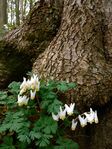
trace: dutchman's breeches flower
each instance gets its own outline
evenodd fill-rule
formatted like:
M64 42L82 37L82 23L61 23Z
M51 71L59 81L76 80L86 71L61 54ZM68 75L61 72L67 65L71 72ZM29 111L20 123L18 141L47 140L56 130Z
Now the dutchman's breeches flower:
M94 112L92 109L91 107L89 112L86 112L80 115L74 119L72 121L71 130L75 130L77 126L79 120L81 127L85 127L87 124L88 123L92 124L93 122L98 123L98 120L97 111ZM60 105L60 110L57 115L56 115L52 113L52 118L56 121L60 120L59 119L59 118L63 120L66 118L66 111L68 115L71 116L72 116L72 115L74 111L74 109L75 103L72 104L72 102L69 107L66 103L65 105L65 109L63 111L61 106Z
M20 92L18 96L18 100L17 102L19 106L27 105L29 100L29 98L33 100L34 98L35 100L36 92L39 91L40 87L40 82L37 76L38 75L33 74L33 77L32 75L31 79L26 80L26 78L23 78L23 82L20 87ZM80 123L81 127L85 127L87 124L88 123L92 124L93 122L98 123L98 120L97 111L94 112L91 107L90 110L90 111L77 116L77 117L72 120L71 130L75 130L77 126L78 122ZM59 119L64 120L66 117L66 115L71 116L73 117L74 115L73 116L74 111L75 103L71 103L70 105L65 104L64 107L64 109L60 106L58 114L56 116L52 111L52 117L55 121L59 121Z
M68 115L71 116L73 113L75 105L75 103L71 103L69 107L66 103L65 106L66 110Z
M97 111L95 111L94 114L94 121L96 124L100 121L98 121Z
M59 115L57 114L56 116L53 112L52 114L52 118L56 121L60 120L59 119Z
M26 78L23 78L23 82L20 86L20 95L24 94L28 89L28 81L27 83Z
M93 108L90 108L90 112L87 113L86 111L84 114L86 116L87 120L91 125L93 122L98 123L97 111L94 112L92 109Z
M91 108L89 113L86 112L84 113L87 119L87 123L88 121L91 125L94 121L94 112Z
M74 131L75 130L78 123L77 121L75 122L74 118L72 121L71 131L72 129Z
M36 90L32 91L31 89L30 91L30 97L32 100L35 99L36 94Z
M22 96L18 95L18 101L17 102L19 106L27 105L29 98L26 97L28 96L23 95L25 96Z
M33 100L35 98L37 90L38 91L39 91L40 85L39 79L38 79L37 75L33 75L31 78L31 79L26 80L26 78L23 78L23 81L21 85L20 86L20 92L18 96L18 104L19 106L26 105L27 105L29 98L29 97ZM26 93L27 95L28 96L25 95Z
M78 116L81 127L85 127L87 124L87 118L81 117L80 115Z
M22 84L20 85L20 89L21 89L27 86L27 82L25 77L24 76Z
M60 105L60 110L58 114L60 119L64 120L66 116L66 109L62 110L62 107Z
M34 90L39 91L40 85L39 79L38 79L37 75L33 75L31 78L31 80L29 82L31 89Z
M56 116L53 112L52 114L52 118L56 121L60 120L58 119L64 120L66 117L66 109L62 110L62 107L60 105L60 110Z

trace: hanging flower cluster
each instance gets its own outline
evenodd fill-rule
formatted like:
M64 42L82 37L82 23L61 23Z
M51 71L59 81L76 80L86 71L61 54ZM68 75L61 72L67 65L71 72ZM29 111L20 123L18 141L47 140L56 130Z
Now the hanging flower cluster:
M40 82L37 75L33 74L33 77L32 75L31 79L26 80L26 78L23 78L23 81L21 85L20 86L20 91L18 96L18 100L17 102L19 106L27 105L30 98L31 100L35 99L35 98L37 91L39 91L40 86ZM77 116L76 118L72 120L71 129L74 130L76 129L78 122L80 123L81 127L85 127L88 123L92 124L93 122L97 124L98 122L98 120L97 111L93 111L91 107L90 110L90 111ZM75 103L71 103L70 105L65 104L63 109L61 106L60 106L58 114L56 116L53 112L52 114L52 118L56 121L59 121L59 119L64 120L68 114L68 116L73 116L74 113Z
M57 121L60 119L63 120L66 118L66 112L70 117L72 115L74 110L75 104L75 103L72 104L71 102L70 107L66 104L65 105L65 109L63 111L61 106L60 105L60 110L56 116L53 112L52 115L53 119Z
M37 90L38 91L39 91L40 85L39 79L38 79L37 75L33 74L33 77L32 75L31 79L26 80L26 78L23 78L23 81L21 85L20 86L20 92L18 96L18 101L17 102L19 106L27 105L29 100L29 98L33 100L35 98ZM28 94L30 91L30 95Z
M89 112L86 112L80 115L74 119L72 121L71 129L74 130L75 130L79 120L81 127L85 127L87 124L88 123L92 124L93 122L97 124L98 122L98 120L97 111L93 111L91 107ZM75 103L71 103L69 107L66 103L65 106L65 107L63 110L61 106L60 105L60 109L57 115L56 116L53 112L52 114L52 118L56 121L59 121L59 119L64 120L66 117L66 115L71 116L72 116L74 111Z

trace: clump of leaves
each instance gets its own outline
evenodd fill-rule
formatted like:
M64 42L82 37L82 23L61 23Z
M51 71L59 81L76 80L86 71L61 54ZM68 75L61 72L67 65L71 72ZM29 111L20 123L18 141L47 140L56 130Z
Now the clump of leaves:
M0 148L3 149L32 149L30 148L36 149L38 146L38 149L69 149L67 148L74 149L78 149L78 145L74 141L69 138L65 137L65 131L60 132L59 126L61 129L61 123L57 121L54 121L52 117L52 113L56 113L60 110L59 109L63 104L59 98L58 93L61 92L65 92L76 87L76 84L63 82L53 81L46 82L42 81L41 83L40 81L40 86L39 90L36 94L35 96L35 100L29 100L27 106L18 106L17 99L18 95L20 91L20 87L21 83L19 82L13 82L8 86L8 90L6 91L0 91L0 141L1 143ZM65 125L66 128L70 124L68 120L67 125Z

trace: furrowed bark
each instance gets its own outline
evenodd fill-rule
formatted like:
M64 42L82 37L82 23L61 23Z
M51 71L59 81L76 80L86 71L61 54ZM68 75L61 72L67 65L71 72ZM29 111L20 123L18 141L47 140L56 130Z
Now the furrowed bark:
M71 94L71 99L67 97L68 101L64 98L61 99L66 101L63 102L75 102L76 104L83 112L88 111L90 106L98 110L99 124L97 125L90 125L83 129L79 128L74 132L70 134L75 141L79 143L79 148L84 149L111 149L112 145L111 141L112 135L111 131L110 131L112 127L111 123L112 117L112 105L111 101L112 97L112 62L111 49L112 41L111 37L112 31L112 19L111 21L112 16L111 5L112 5L111 0L107 1L107 0L98 1L100 0L78 0L74 1L66 0L64 3L64 7L62 16L61 25L57 34L48 47L45 52L40 55L35 62L33 66L33 72L34 72L40 75L40 73L42 78L50 79L65 80L71 82L75 82L78 84L76 90Z
M49 0L46 2L45 0L42 4L40 0L40 2L37 2L25 20L22 26L12 31L8 34L6 35L2 41L4 41L5 47L7 49L9 47L16 51L22 52L33 57L37 57L49 44L51 40L52 40L56 33L60 24L61 14L63 5L63 1L55 0L51 1Z
M58 30L58 29L60 25L61 14L63 6L63 1L56 0L50 1L43 1L37 2L22 25L18 28L12 31L5 36L0 42L0 56L3 57L0 61L0 88L6 87L8 83L12 81L13 80L20 80L20 76L21 77L29 70L31 70L31 66L35 58L37 58L40 53L45 50L45 49L53 38Z
M96 111L97 108L100 123L96 126L94 125L88 126L84 129L77 129L75 133L70 134L75 141L78 141L81 149L111 149L112 144L111 141L112 135L111 131L110 131L112 127L111 123L112 119L112 105L111 101L112 93L112 37L111 39L112 31L112 4L111 0L64 0L64 5L62 0L40 0L41 3L37 3L25 22L21 27L13 31L7 35L1 43L1 50L0 56L2 57L4 52L5 57L0 60L0 75L1 73L0 80L5 78L4 76L8 78L4 80L8 80L10 75L14 78L13 74L23 74L22 70L25 70L29 69L29 61L34 58L38 57L33 66L33 72L37 74L46 79L50 79L65 80L69 82L77 82L77 89L73 91L67 100L68 103L74 102L85 111L85 106L87 111L91 105ZM12 71L12 63L16 63L20 66L14 66ZM10 62L12 58L14 54L15 60ZM66 102L66 98L62 98L63 101ZM13 72L19 68L16 73ZM7 68L10 68L7 73ZM61 25L59 24L61 19ZM21 72L20 70L21 66L22 68ZM21 58L23 60L21 63ZM18 56L20 59L17 59ZM5 69L4 66L4 62L5 64ZM39 53L44 52L41 54Z
M106 44L104 42L106 35L105 29L102 32L102 28L104 25L104 10L101 8L105 8L104 7L103 3L96 0L92 1L91 0L79 1L78 0L74 1L66 0L64 3L63 15L60 28L56 36L52 41L46 50L37 59L33 66L33 72L41 74L41 77L47 78L47 79L51 78L59 80L66 80L70 82L76 82L78 85L77 89L74 94L75 94L75 98L72 99L80 105L90 106L94 104L100 105L104 104L109 101L112 95L112 66L107 59L109 47L105 48ZM104 35L105 32L105 37Z

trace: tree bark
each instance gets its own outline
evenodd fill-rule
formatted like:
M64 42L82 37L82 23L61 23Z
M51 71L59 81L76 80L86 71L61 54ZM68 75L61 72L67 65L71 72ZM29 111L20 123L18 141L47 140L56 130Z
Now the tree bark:
M37 59L33 66L33 72L41 74L41 77L47 78L51 78L59 80L65 80L71 82L76 82L78 85L77 89L75 92L75 99L70 99L75 101L80 105L84 104L90 106L94 104L100 105L105 103L109 101L112 95L112 68L110 54L109 55L110 48L109 50L110 44L106 43L107 37L106 39L107 34L103 27L104 27L105 23L104 23L106 15L104 11L105 8L102 1L102 3L96 0L92 1L88 0L82 1L74 1L66 0L64 2L64 6L60 28L57 34L48 47Z
M20 18L21 22L22 22L24 18L23 7L23 0L20 0Z
M80 147L82 149L107 149L105 148L111 149L111 143L112 133L109 131L112 127L111 123L112 115L111 117L112 109L111 111L112 103L111 105L112 91L112 37L111 39L112 31L112 4L111 0L73 0L63 0L65 1L57 0L42 0L40 4L38 1L31 11L23 25L19 28L15 30L10 33L2 40L1 45L2 50L1 54L5 53L7 56L7 52L11 54L12 52L18 54L24 54L24 56L29 56L29 60L37 58L33 66L33 72L37 74L46 79L50 79L65 80L69 82L77 82L77 89L70 94L69 98L67 98L67 102L76 102L80 109L87 108L91 106L99 111L98 112L100 124L96 127L90 126L86 127L84 132L80 131L76 132L72 137L79 142L81 142ZM87 140L84 136L81 140L81 134L87 135ZM23 62L18 65L23 67ZM15 70L19 67L17 66L13 69ZM75 134L79 134L78 139ZM12 74L13 70L8 71ZM3 61L0 64L2 66ZM11 65L12 63L8 64Z
M0 42L0 54L3 58L4 56L5 62L1 58L0 65L0 88L5 87L6 87L7 83L11 82L13 78L17 80L20 79L19 74L23 73L24 75L28 69L31 70L31 65L36 57L48 46L50 42L57 32L60 25L61 14L63 5L62 6L62 1L60 2L57 0L52 0L54 1L48 3L44 2L43 4L39 2L37 2L25 21L21 26L21 27L14 30L8 33ZM19 64L17 65L12 65L9 61L13 62L12 58L14 58L14 63L16 61L17 57L19 58L18 60ZM10 65L10 69L7 69L7 65L6 64ZM16 74L18 79L15 78ZM8 57L8 61L7 58L7 56Z
M30 0L30 11L32 8L33 2L34 1Z
M16 8L15 7L16 13L16 25L20 25L20 20L19 13L20 15L19 10L19 0L15 0L15 4Z
M0 5L0 28L2 28L4 24L7 24L7 1L5 0L1 0Z
M112 10L111 12L112 5L111 1L103 1L93 0L95 1L87 0L83 1L79 0L74 1L66 0L64 3L61 25L57 34L48 47L37 59L33 66L33 72L41 74L41 77L54 79L61 80L66 80L70 82L76 82L78 85L71 98L68 99L68 102L75 101L80 108L82 109L87 106L92 107L98 110L98 114L100 123L96 126L87 126L84 131L81 129L72 134L72 138L79 143L80 149L112 149L111 137L112 138L111 128L112 128L111 122L112 116L112 106L111 102L112 94L112 40L111 36L112 34Z
M35 57L37 57L49 44L52 39L55 35L59 27L60 23L62 8L62 0L60 3L59 0L53 0L53 1L48 3L44 2L45 3L41 4L41 1L36 3L35 5L24 22L21 26L21 27L16 29L11 32L6 36L5 35L4 39L1 41L4 42L5 47L3 48L8 49L8 47L11 47L17 51L25 53L30 56Z

